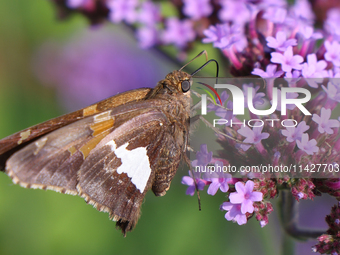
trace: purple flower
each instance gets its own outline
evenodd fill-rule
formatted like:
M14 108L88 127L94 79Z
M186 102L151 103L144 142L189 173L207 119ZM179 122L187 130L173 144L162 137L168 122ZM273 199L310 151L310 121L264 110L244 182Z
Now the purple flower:
M285 80L289 79L293 79L297 81L298 80L301 78L301 72L297 70L292 71L294 72L286 72L284 78L288 78Z
M340 68L338 67L334 67L333 70L331 69L328 70L328 77L331 78L340 78ZM332 81L333 81L333 79L329 79Z
M80 34L78 33L61 47L56 47L55 43L49 43L44 45L39 51L35 58L35 70L38 77L42 83L52 86L57 90L59 98L68 111L79 109L108 97L108 95L114 95L118 93L142 87L146 84L156 84L159 78L148 74L148 70L152 69L156 73L160 73L165 72L165 67L161 67L160 62L149 56L150 54L139 49L134 40L122 33L118 37L111 30L102 28L103 29L88 29ZM129 75L129 79L126 78L130 70L134 70L133 75Z
M224 178L212 178L210 179L211 183L207 191L208 194L211 195L215 195L219 188L223 193L227 192L229 188L228 183L228 179Z
M316 154L319 150L320 149L316 146L317 142L315 139L313 139L309 140L309 135L307 134L303 134L301 140L302 141L296 140L296 141L298 148L305 152L309 155L311 155L315 152Z
M338 8L331 8L327 13L327 19L324 23L325 30L331 35L334 36L334 39L339 40L340 38L340 29L339 25L340 21L340 9Z
M254 212L254 208L253 203L254 202L262 201L263 197L263 196L262 192L254 191L253 192L254 186L254 182L250 180L248 180L245 185L243 182L237 182L235 185L236 192L230 194L229 197L231 203L234 204L241 204L241 213L244 214L248 212L248 213L252 213Z
M148 26L144 26L146 27L142 27L137 30L136 34L137 40L138 38L139 45L142 49L146 49L150 48L154 46L159 42L158 33L159 33L157 29L154 27Z
M332 43L328 41L326 41L325 40L324 45L326 49L326 52L324 56L326 60L331 62L336 66L340 66L340 46L338 42L337 41L333 41Z
M141 5L141 9L139 13L138 20L141 23L152 28L156 23L161 21L161 16L160 7L154 3L150 1L146 1Z
M232 101L228 101L226 105L226 107L227 109L223 108L218 105L212 104L212 103L208 105L208 112L214 111L216 115L217 116L223 119L227 120L231 120L233 117L232 109L233 107L233 103ZM221 97L222 105L224 105L227 100L229 97L229 96L226 91L223 91L220 97ZM225 124L228 126L231 124L229 123ZM230 110L227 110L228 108ZM219 123L218 121L217 123ZM223 123L225 123L224 121Z
M278 31L276 35L276 38L269 36L266 38L268 47L270 47L276 49L280 51L285 51L289 46L293 46L297 45L297 40L295 39L291 39L287 40L286 33L282 31Z
M210 103L209 105L208 103L207 110L208 112L215 111L219 110L217 109L222 109L219 105L220 104L216 105L214 103ZM223 106L229 97L229 96L226 91L223 91L220 96L222 102L222 106ZM227 111L225 109L223 109L223 110Z
M334 128L339 127L339 121L334 119L332 119L330 120L331 113L331 109L325 109L324 107L322 108L321 109L321 115L313 114L312 120L318 123L318 130L320 133L324 133L325 132L328 134L332 134L335 132L331 129Z
M196 188L195 182L192 175L191 171L189 171L189 176L183 176L181 183L190 187L187 188L186 195L188 195L193 196L195 192ZM205 186L205 185L204 181L199 178L200 177L195 176L195 178L197 185L197 189L199 190L203 190ZM196 173L199 175L200 175L200 173Z
M215 112L216 116L218 116L223 119L227 120L231 120L233 117L233 115L232 110L227 110L223 108L219 107L218 108ZM233 109L233 103L232 101L228 101L227 104L227 108L229 109ZM227 126L231 125L229 124L231 123L227 123Z
M263 18L268 20L274 23L276 23L283 24L286 19L287 14L287 10L284 8L279 7L275 6L270 6L272 7L267 8L264 13Z
M281 67L283 71L287 72L291 72L292 68L293 69L301 70L302 66L301 64L303 61L303 57L299 55L293 55L293 50L291 46L287 48L287 49L283 54L276 52L271 53L272 59L271 57L271 62L281 64Z
M311 5L307 0L297 0L299 1L295 1L295 3L293 7L292 8L294 18L297 18L309 23L313 22L315 16L312 10Z
M198 20L203 17L207 17L212 13L213 9L210 3L210 0L183 0L184 5L183 9L183 13L194 20Z
M248 96L252 96L252 103L254 107L265 104L264 103L264 101L263 97L265 97L265 93L261 92L260 93L256 93L259 89L260 88L259 86L253 87L254 86L253 83L249 83L251 84L243 84L242 87L245 99L245 107L248 107ZM251 88L251 94L249 93L248 92L248 88Z
M166 29L163 34L162 38L165 44L173 44L177 47L181 49L182 49L186 46L188 42L192 41L195 39L196 35L193 29L193 25L191 21L189 20L179 20L178 18L174 17L173 18L169 18L166 22Z
M229 202L225 202L221 205L220 209L222 210L229 211L225 214L225 218L229 221L235 221L240 225L246 224L247 223L247 219L246 215L241 212L241 204L233 204Z
M229 0L223 0L225 1L220 1L220 3L222 7L218 14L221 21L228 22L230 21L234 23L234 24L238 24L242 26L246 23L250 21L251 14L246 2L245 1Z
M262 0L259 4L261 8L261 9L265 9L269 7L280 7L285 8L287 4L285 0Z
M321 78L321 81L319 82L322 82L323 78L328 76L328 72L324 69L328 66L327 65L326 61L323 60L317 61L317 58L315 53L307 55L307 63L304 63L303 65L302 72L302 76L306 78Z
M329 98L335 101L340 102L340 88L338 84L334 84L331 78L331 80L327 85L327 89L326 87L322 85L323 90L327 93L328 98Z
M215 195L219 189L223 192L225 193L226 192L230 189L229 188L228 182L232 180L232 176L230 174L226 173L226 174L219 172L216 171L216 169L223 169L223 163L220 161L216 161L215 164L215 172L213 173L209 173L209 175L205 175L209 177L210 178L205 178L205 180L211 182L207 191L208 194L211 195Z
M307 57L307 63L303 64L302 72L302 76L306 78L314 78L312 79L308 79L306 80L309 85L310 86L314 88L318 88L318 86L317 82L321 82L323 81L323 77L327 77L328 73L325 69L327 66L327 62L323 60L317 61L317 59L316 54L312 53L314 54L309 54Z
M292 71L294 72L286 72L284 77L287 82L288 82L290 87L295 87L297 82L301 79L301 72L297 70Z
M286 130L281 130L282 135L286 136L288 138L286 138L288 142L293 142L298 140L300 141L304 132L308 130L310 128L306 123L304 120L297 125L297 127L286 127ZM293 120L292 122L291 120L289 125L293 125ZM288 120L287 123L288 125Z
M252 130L247 126L242 126L237 132L246 138L246 139L242 141L245 143L251 143L256 144L260 142L261 140L266 139L269 137L269 133L264 132L262 134L263 126L259 127L254 126ZM242 145L240 147L245 151L246 151L252 146L250 145L240 144Z
M314 32L314 28L311 26L305 25L307 26L301 26L299 29L299 33L303 36L305 40L309 40L312 39L317 40L323 38L323 35L319 32Z
M281 90L279 89L277 89L277 105L276 109L277 111L281 111ZM298 93L293 92L290 92L286 93L286 98L289 99L294 99L298 97ZM292 110L297 106L294 104L287 104L286 107L286 109ZM271 101L273 104L272 100Z
M208 152L207 145L205 144L201 144L200 149L201 150L196 153L196 160L194 160L192 161L192 165L193 167L200 166L205 166L209 164L212 160L212 158L213 152Z
M271 64L270 64L266 67L266 71L262 71L264 70L258 68L254 68L254 70L252 72L253 75L257 75L263 78L274 78L279 77L285 72L281 71L276 71L277 69L277 65Z
M106 4L107 6L110 10L110 20L115 23L126 21L127 23L131 23L135 22L137 18L137 14L136 9L138 5L138 0L108 0Z
M229 24L217 24L216 26L211 25L209 28L203 31L204 35L207 37L202 40L203 43L213 43L214 47L222 49L229 48L234 45L235 45L238 51L242 51L245 47L247 43L242 32L239 25L234 25L230 26Z

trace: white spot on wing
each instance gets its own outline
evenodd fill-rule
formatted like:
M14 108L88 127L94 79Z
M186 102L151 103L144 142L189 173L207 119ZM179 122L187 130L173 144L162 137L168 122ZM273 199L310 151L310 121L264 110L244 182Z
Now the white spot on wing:
M132 182L141 193L143 193L151 173L149 158L147 154L147 151L145 147L139 147L130 151L126 149L129 144L130 143L126 143L117 148L116 144L114 140L111 141L106 144L111 146L111 150L116 154L117 158L121 158L122 164L117 169L118 174L126 173L130 177Z

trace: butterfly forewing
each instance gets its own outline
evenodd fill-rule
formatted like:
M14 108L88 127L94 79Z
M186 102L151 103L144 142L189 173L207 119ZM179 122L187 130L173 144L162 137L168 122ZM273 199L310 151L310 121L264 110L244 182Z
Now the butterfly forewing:
M134 101L142 100L153 89L147 88L142 88L122 93L117 95L101 101L95 104L89 106L85 108L59 117L49 120L40 124L23 130L0 140L0 170L4 170L6 161L13 153L24 147L27 143L55 130L67 125L85 118L125 104Z

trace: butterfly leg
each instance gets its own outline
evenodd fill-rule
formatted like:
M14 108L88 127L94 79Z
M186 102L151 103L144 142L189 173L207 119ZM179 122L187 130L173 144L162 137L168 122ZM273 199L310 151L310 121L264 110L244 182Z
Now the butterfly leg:
M167 133L165 139L167 142L167 147L163 146L162 150L161 150L159 158L154 182L152 188L153 191L156 196L161 196L165 195L167 190L170 188L170 184L177 171L181 158L182 154L182 150L178 146L174 137Z

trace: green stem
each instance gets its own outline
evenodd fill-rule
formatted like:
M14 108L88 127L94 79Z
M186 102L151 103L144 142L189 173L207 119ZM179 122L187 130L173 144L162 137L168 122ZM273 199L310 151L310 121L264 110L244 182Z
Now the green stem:
M295 240L291 237L288 234L284 233L282 243L282 255L295 255Z

